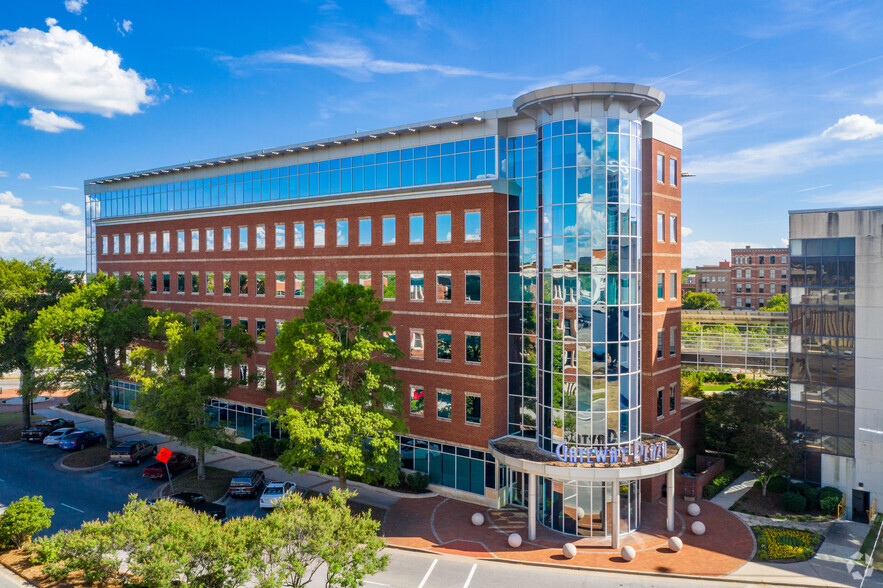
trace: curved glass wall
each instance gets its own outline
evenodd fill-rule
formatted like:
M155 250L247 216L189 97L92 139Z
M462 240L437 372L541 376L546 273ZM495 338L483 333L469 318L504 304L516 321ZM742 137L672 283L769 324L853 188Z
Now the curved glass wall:
M539 241L538 245L537 356L539 399L538 447L550 452L560 442L581 446L629 443L640 436L640 355L640 220L641 126L635 112L635 120L611 118L581 118L547 123L537 127Z
M563 481L544 478L538 478L537 518L545 526L559 532L590 537L604 537L612 535L612 517L617 516L613 509L613 499L612 492L619 492L620 504L618 516L620 517L620 533L628 533L638 528L640 524L640 481L618 482L587 482Z

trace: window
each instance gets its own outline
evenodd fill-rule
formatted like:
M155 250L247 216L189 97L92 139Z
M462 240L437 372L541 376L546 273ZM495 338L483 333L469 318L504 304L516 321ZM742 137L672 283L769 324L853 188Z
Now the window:
M436 297L437 301L451 301L451 276L450 272L436 272L436 280L437 284L436 287L437 295Z
M677 243L677 215L670 215L669 219L670 237L670 243Z
M436 242L441 243L451 243L451 213L437 213L436 218Z
M450 420L451 418L451 409L452 405L451 398L451 390L437 390L437 419Z
M452 358L451 345L452 347L452 336L450 332L439 331L437 334L437 360L450 361Z
M286 294L286 276L284 272L275 272L275 293L276 297L284 297Z
M163 293L170 293L170 273L166 272L163 272Z
M113 235L113 254L119 254L120 250L120 242L119 235Z
M418 273L411 272L410 277L410 301L424 301L424 277L422 272Z
M162 244L162 252L170 252L171 240L169 231L164 231L162 234L163 243Z
M239 289L238 291L240 295L248 295L248 273L246 272L244 273L239 273Z
M780 289L780 293L784 293L783 294L787 292L787 287L785 284L781 284Z
M152 294L157 292L157 276L156 272L150 272L149 277L150 281L149 282L149 290Z
M109 253L108 244L108 237L106 236L102 236L101 240L102 246L102 254L107 254Z
M264 272L256 272L256 287L255 294L259 296L265 296L266 287L266 280Z
M411 415L418 416L423 416L424 412L424 391L422 387L411 385L410 388L410 407L409 411Z
M224 329L228 329L232 328L232 319L229 317L224 317L223 320L223 325Z
M285 248L285 224L274 224L274 232L275 248Z
M664 242L665 232L664 234L665 226L664 217L664 213L658 211L657 216L657 241Z
M473 211L471 212L466 212L464 225L465 235L465 241L481 241L481 211Z
M344 271L342 272L337 272L337 282L341 284L348 284L349 282L349 272Z
M248 250L248 227L239 227L238 238L238 250Z
M199 273L191 273L191 294L199 294Z
M661 329L657 331L657 344L656 359L662 359L663 357L664 335L664 331L665 330Z
M738 293L742 293L743 288L742 283L736 283L736 292Z
M214 251L214 229L205 229L205 251Z
M465 277L465 298L466 302L481 302L481 277L480 273L467 273Z
M677 278L679 274L676 272L670 272L670 300L677 300L678 295L677 291L677 287L679 282Z
M194 252L198 252L200 248L199 229L194 229L196 230L191 230L191 246L190 250Z
M145 276L143 272L138 272L137 275L137 284L140 289L143 289L145 285Z
M410 357L416 359L423 359L424 355L424 350L423 329L411 329L410 334Z
M185 230L177 230L176 233L176 252L185 252Z
M266 230L264 225L257 225L255 232L255 249L265 249L266 237Z
M371 218L364 218L359 220L359 245L371 245Z
M232 228L226 227L222 229L222 250L232 250Z
M384 217L382 220L382 244L395 244L395 217Z
M657 156L657 182L663 183L664 181L665 160L663 154L659 153Z
M232 277L230 272L224 272L222 275L223 282L222 287L223 288L222 293L228 295L232 293Z
M780 278L782 279L786 279L787 275L786 274L786 270L782 268Z
M743 302L741 297L737 297L736 300L736 306L737 308L741 308L743 306Z
M677 180L678 176L677 171L677 160L670 158L669 161L669 184L673 186L677 186Z
M747 278L751 278L751 269L746 269L745 272L745 277Z
M124 244L124 248L123 250L125 254L130 254L131 252L131 236L130 234L126 234L125 233L123 242Z
M758 286L758 293L761 294L765 293L765 284L761 282Z
M657 418L663 418L663 399L664 389L660 387L657 391Z
M759 257L759 263L760 265L764 265L765 263L765 256L761 255ZM774 261L771 262L774 263Z
M742 269L736 269L736 278L742 278Z
M471 334L467 333L465 338L466 342L466 354L465 352L466 362L473 363L481 363L481 334Z
M396 297L396 276L394 272L383 272L383 299L390 300L394 300Z
M314 247L325 247L325 221L318 221L314 223Z
M249 326L248 321L247 319L239 318L239 323L243 330L247 333L249 332Z
M248 381L248 366L244 364L239 364L239 380L241 385L247 385Z
M371 272L359 272L359 284L365 287L370 288L372 287Z
M314 294L320 292L324 288L325 282L325 277L324 272L314 272Z
M750 297L745 299L745 307L747 308L751 308L752 306L752 300Z
M423 214L419 215L414 215L410 216L409 239L411 244L419 243L423 243L424 239L424 231Z
M256 366L256 373L257 377L256 380L256 384L257 388L262 390L266 388L266 368L262 366Z
M298 222L293 224L294 237L294 241L293 245L295 248L304 247L305 245L305 234L304 223Z
M676 383L670 383L669 407L670 413L674 413L676 409Z
M765 278L765 271L764 269L760 269L759 272L759 278Z
M177 273L177 294L185 294L185 273Z
M670 356L675 356L677 352L677 327L671 327L670 331L669 352Z
M657 297L660 301L664 299L664 272L658 272L657 277Z
M348 246L348 239L349 235L348 220L338 220L337 223L336 242L338 247Z
M215 274L213 273L206 273L206 295L214 295L215 283L214 278Z
M266 343L266 321L263 319L256 319L256 339L258 343Z
M305 289L305 274L302 272L294 272L293 279L294 279L293 288L295 297L303 297Z
M481 420L481 399L479 395L467 394L465 400L465 419L467 423L480 424Z
M157 253L157 233L149 233L149 249L150 253Z

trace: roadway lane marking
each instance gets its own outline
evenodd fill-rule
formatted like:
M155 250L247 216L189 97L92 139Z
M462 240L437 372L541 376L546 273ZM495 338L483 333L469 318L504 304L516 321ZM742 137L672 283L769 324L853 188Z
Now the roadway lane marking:
M61 503L61 505L81 513L85 514L85 511L79 509L71 506L64 503Z
M368 580L363 580L364 583L367 584L375 585L380 586L389 586L389 584L386 584L375 582Z
M432 572L438 561L438 559L434 559L419 585L418 588L423 588Z
M473 565L469 573L463 588L468 588L470 584L477 567L477 564L473 564Z

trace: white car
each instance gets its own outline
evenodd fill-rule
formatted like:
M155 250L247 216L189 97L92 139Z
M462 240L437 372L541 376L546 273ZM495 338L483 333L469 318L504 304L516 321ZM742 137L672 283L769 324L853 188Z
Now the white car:
M264 490L260 497L260 508L265 509L270 509L275 507L277 502L284 496L294 492L298 486L293 482L286 481L282 482L271 482L266 485Z
M52 445L57 446L59 443L62 436L70 432L78 430L74 428L62 428L54 431L49 434L43 439L42 443L47 446Z

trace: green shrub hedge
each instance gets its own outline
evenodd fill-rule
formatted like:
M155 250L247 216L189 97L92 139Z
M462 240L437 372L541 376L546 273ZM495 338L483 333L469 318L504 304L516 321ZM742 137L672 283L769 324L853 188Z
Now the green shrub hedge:
M782 496L782 506L786 511L797 514L802 514L806 509L806 498L802 495L795 492L785 492Z
M820 499L820 508L823 513L827 515L836 516L837 512L838 505L840 504L841 499L835 496L830 495Z
M709 499L715 496L733 481L738 475L736 471L731 469L725 469L721 474L716 477L708 484L703 489L703 498Z

